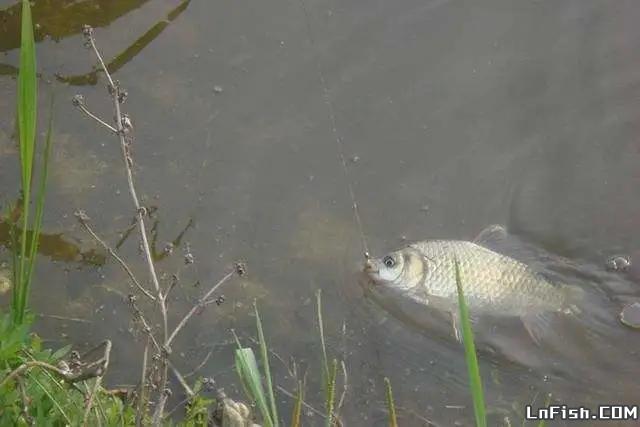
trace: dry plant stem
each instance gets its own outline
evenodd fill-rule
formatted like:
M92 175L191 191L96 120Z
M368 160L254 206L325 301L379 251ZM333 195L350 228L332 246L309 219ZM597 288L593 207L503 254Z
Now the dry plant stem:
M170 334L168 326L167 295L174 286L169 286L165 293L161 288L148 239L146 224L144 219L147 213L147 209L141 206L134 183L132 170L133 162L129 149L131 141L126 135L131 129L129 119L121 111L120 104L125 93L120 91L118 83L114 81L97 47L90 27L85 27L86 38L99 62L101 68L109 83L109 92L112 98L115 112L115 132L119 139L129 190L136 212L138 226L142 244L142 248L146 261L153 285L153 294L142 287L121 258L111 249L87 226L86 221L83 225L92 235L120 264L125 270L138 289L158 304L162 320L163 335L162 344L157 341L151 332L150 326L140 311L136 310L150 341L152 342L160 356L160 380L158 389L160 394L153 416L153 425L159 425L161 421L168 396L167 383L169 363L170 346L177 335L196 312L204 306L211 295L235 273L229 272L203 296L182 319ZM97 120L101 123L105 123L87 110L82 102L76 101L84 113ZM184 379L176 369L172 366L176 376L185 385ZM244 271L237 267L238 274ZM107 125L112 132L114 127ZM144 364L146 368L146 355Z
M118 97L118 91L116 86L101 55L96 46L94 37L91 35L88 39L105 75L108 79L112 94L112 98L114 105L117 130L117 134L119 138L126 172L129 190L137 213L137 220L140 232L145 256L154 287L158 297L163 317L163 321L166 327L167 317L165 302L160 289L160 286L148 241L146 227L144 220L144 215L146 210L141 207L134 184L131 166L131 159L128 150L125 136L126 132L123 126L123 118ZM167 331L165 326L165 339Z
M343 390L338 404L335 413L339 413L344 404L347 392L348 392L348 376L345 362L342 360L341 362L341 366L343 374Z
M213 347L207 354L201 362L190 372L184 375L183 377L186 378L190 377L197 373L207 362L213 353L214 349Z
M203 303L208 300L211 295L222 285L230 278L235 274L235 270L228 273L221 279L204 295L200 299L192 308L183 318L176 327L166 341L165 346L167 349L180 331L186 324L189 320L196 312Z
M47 318L64 321L69 321L81 323L85 323L89 324L93 322L92 321L87 319L71 317L61 316L60 315L44 314L39 313L35 315L38 317Z
M33 424L33 421L29 415L29 398L27 395L23 381L21 378L17 378L17 381L20 392L22 403L22 409L21 407L22 416L27 423Z
M83 421L83 426L89 426L89 417L93 404L96 395L101 384L102 376L98 376L95 380L92 388L88 397L84 414Z
M169 366L181 385L189 398L193 397L195 393L193 391L189 386L185 380L182 374L177 370L173 364L169 361Z
M134 284L142 293L153 301L157 300L153 295L142 286L135 276L130 268L122 258L102 239L93 230L88 223L86 216L79 212L76 216L83 227L118 263L128 275L130 279Z
M83 104L78 104L77 107L78 108L89 117L91 118L106 128L111 132L115 134L119 133L118 132L115 128L104 121L94 114Z
M152 425L156 426L160 425L162 419L162 415L164 411L164 407L166 403L168 396L166 392L162 392L160 398L160 400L154 411L152 422Z
M36 366L49 370L55 373L61 377L61 378L65 378L67 373L61 369L53 365L37 360L32 360L24 363L7 375L0 383L0 388L3 388L7 383L20 375L25 372L29 369Z
M142 426L143 419L146 412L146 382L147 368L148 352L151 338L148 336L145 344L143 356L142 369L139 392L138 393L138 398L136 414L136 427Z
M326 414L315 408L303 400L301 401L302 405L315 414L325 419L327 418ZM276 388L285 395L292 399L296 400L296 396L295 396L291 393L282 387L278 385L277 384ZM337 423L339 423L339 420L336 420Z
M144 218L146 211L140 204L135 187L133 179L132 166L132 160L129 153L128 144L126 138L126 132L123 125L123 116L120 108L119 89L114 82L104 61L99 51L96 46L94 37L91 33L88 38L92 49L97 58L104 73L109 82L109 86L115 110L115 117L117 132L119 138L123 160L126 172L129 191L135 207L137 215L137 221L142 242L142 246L156 295L162 317L163 331L163 340L167 343L168 333L168 317L166 305L166 301L162 293L152 256L147 236L147 232ZM161 394L161 397L155 411L153 425L159 425L166 398L165 390L167 382L167 364L165 351L161 351L162 356L161 365L161 380L159 389ZM164 350L169 346L163 346Z

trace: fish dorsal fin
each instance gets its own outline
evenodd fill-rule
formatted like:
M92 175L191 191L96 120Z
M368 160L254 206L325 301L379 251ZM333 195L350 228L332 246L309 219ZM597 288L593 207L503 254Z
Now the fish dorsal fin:
M507 229L502 225L494 224L487 227L480 232L475 238L473 242L480 245L488 245L490 246L495 243L505 240L508 236Z

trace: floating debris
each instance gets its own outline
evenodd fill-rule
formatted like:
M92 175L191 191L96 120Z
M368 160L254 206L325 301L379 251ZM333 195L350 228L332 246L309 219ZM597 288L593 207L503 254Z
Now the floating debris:
M631 261L629 256L623 255L613 255L606 260L605 266L608 271L626 271L631 265Z
M625 306L622 310L620 314L620 321L625 325L631 328L636 329L640 329L640 302L635 302Z
M223 91L223 87L219 85L215 85L213 88L214 93L217 94L221 94Z

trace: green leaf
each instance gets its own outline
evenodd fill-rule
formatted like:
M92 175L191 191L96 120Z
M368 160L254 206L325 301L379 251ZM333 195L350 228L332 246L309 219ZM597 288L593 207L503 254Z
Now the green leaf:
M384 379L385 387L386 400L389 413L389 427L398 427L396 412L393 396L391 384L389 378L385 377Z
M486 411L482 384L471 325L468 309L464 295L460 271L460 267L457 258L454 258L457 290L460 315L460 320L465 353L465 357L469 376L469 387L472 395L476 422L476 427L486 427Z
M269 411L256 359L252 349L248 348L238 348L235 353L235 359L236 369L241 380L245 385L249 395L248 397L256 403L259 409L266 427L275 427Z
M256 327L257 327L261 358L264 370L264 374L265 378L271 413L270 414L275 427L278 427L279 423L275 398L273 390L272 379L270 369L267 346L256 302L254 300L254 309L256 317Z
M338 363L337 359L333 359L329 376L327 380L327 387L325 407L326 409L326 427L333 427L335 423L334 409L335 399L335 387L337 375Z
M37 98L36 65L36 59L33 27L30 3L28 0L22 0L21 31L20 63L18 81L18 121L20 140L20 155L22 166L22 181L23 189L29 189L30 185L33 160L37 116L36 112Z
M298 380L298 385L295 400L291 418L291 427L300 427L301 425L302 412L303 394L303 382Z

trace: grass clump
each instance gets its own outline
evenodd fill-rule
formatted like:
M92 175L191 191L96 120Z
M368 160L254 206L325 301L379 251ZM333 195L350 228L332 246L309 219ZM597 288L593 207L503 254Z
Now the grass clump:
M24 324L32 278L35 267L35 259L42 221L51 141L51 133L52 119L50 114L41 168L38 190L34 197L32 190L36 147L37 95L36 56L30 2L23 0L22 5L21 29L20 64L18 80L17 124L19 136L19 144L21 175L20 208L14 210L18 217L12 214L13 242L13 287L11 303L11 318L14 325ZM32 198L35 204L35 212L32 218L31 206Z

